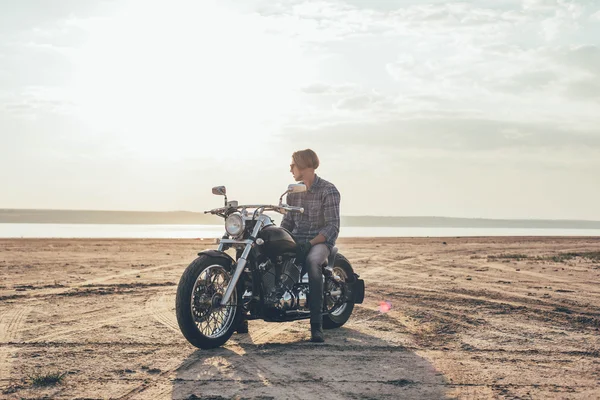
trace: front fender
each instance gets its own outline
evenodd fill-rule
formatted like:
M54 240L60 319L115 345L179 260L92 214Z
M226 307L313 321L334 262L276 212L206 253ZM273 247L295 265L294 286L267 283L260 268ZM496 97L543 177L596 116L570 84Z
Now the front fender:
M199 253L198 252L198 256L206 255L210 257L226 259L230 264L230 267L236 263L236 261L228 254L224 252L212 249L210 250L205 250Z

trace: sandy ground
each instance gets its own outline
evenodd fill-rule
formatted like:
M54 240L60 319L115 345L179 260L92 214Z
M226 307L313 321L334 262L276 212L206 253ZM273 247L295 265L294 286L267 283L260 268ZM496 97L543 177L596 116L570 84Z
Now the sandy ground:
M436 399L440 398L565 399L600 399L600 238L410 238L404 239L342 239L338 245L367 283L367 297L343 328L326 332L326 344L309 344L308 321L279 324L251 321L249 335L235 335L223 348L207 351L192 348L179 332L174 313L174 297L179 276L200 250L215 247L199 240L0 240L0 397L9 399L56 398L174 399L316 399ZM64 374L63 381L54 386L34 386L32 378L52 373ZM377 309L383 299L393 304L390 312L384 314Z

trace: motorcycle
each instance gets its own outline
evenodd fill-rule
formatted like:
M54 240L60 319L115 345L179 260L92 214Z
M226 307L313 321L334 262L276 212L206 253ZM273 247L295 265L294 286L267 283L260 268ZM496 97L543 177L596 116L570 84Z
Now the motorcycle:
M202 251L186 269L179 280L176 297L176 314L179 327L185 338L193 345L202 349L216 348L227 342L243 319L251 320L260 319L269 322L284 322L310 318L309 303L310 296L308 275L304 265L296 256L296 241L291 232L275 225L271 217L264 213L269 211L284 214L288 212L304 212L303 208L290 206L281 202L288 193L300 193L307 190L304 184L291 184L280 198L278 205L238 205L238 201L228 201L225 186L219 186L212 189L213 194L224 196L224 207L203 212L224 218L226 232L220 240L218 249ZM323 328L328 329L338 328L345 324L351 316L354 306L363 302L365 288L364 283L354 271L349 261L334 246L327 261L323 266ZM235 260L227 251L231 249L235 249Z

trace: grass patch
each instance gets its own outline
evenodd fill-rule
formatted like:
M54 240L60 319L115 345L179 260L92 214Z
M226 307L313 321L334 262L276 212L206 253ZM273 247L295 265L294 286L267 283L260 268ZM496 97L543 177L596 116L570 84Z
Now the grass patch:
M67 372L62 373L58 372L52 372L46 373L36 374L29 376L29 381L30 380L33 386L40 387L53 386L62 383L62 382L67 374Z
M588 260L591 262L600 262L600 251L595 251L593 252L569 252L543 256L530 256L523 254L509 254L487 255L488 261L492 261L496 260L505 262L526 260L545 261L549 261L557 263L563 263L578 258Z
M554 255L542 257L538 257L538 259L551 261L561 263L577 258L581 258L589 260L593 262L600 262L600 251L596 252L575 252L561 253Z
M401 387L409 385L414 384L414 382L406 379L398 379L400 380L395 380L385 381L385 383Z
M568 314L572 314L572 311L568 308L560 306L556 307L555 306L555 311L558 312L560 312Z
M529 256L522 254L501 254L497 255L488 255L488 259L492 260L499 259L505 259L518 261L529 258L527 257Z

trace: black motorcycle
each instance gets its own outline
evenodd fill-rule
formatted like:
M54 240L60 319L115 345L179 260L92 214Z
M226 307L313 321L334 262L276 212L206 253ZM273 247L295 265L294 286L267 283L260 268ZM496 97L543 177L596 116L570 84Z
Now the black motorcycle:
M227 201L226 190L223 186L213 188L213 194L225 196L225 207L204 212L224 217L226 234L220 239L218 250L203 251L185 270L178 285L176 300L176 314L180 329L187 340L194 346L204 349L219 347L229 339L243 318L248 320L261 319L271 322L283 322L310 318L308 274L303 264L296 259L296 241L293 235L285 229L277 226L265 212L272 211L282 214L289 212L304 212L302 207L292 207L282 203L283 196L289 193L299 193L307 190L304 184L291 184L279 200L279 205L238 205L237 201ZM362 303L364 296L364 283L354 271L349 261L333 247L327 263L323 267L324 290L323 313L323 327L327 329L338 328L345 324L351 315L355 304ZM235 259L225 251L234 249Z

